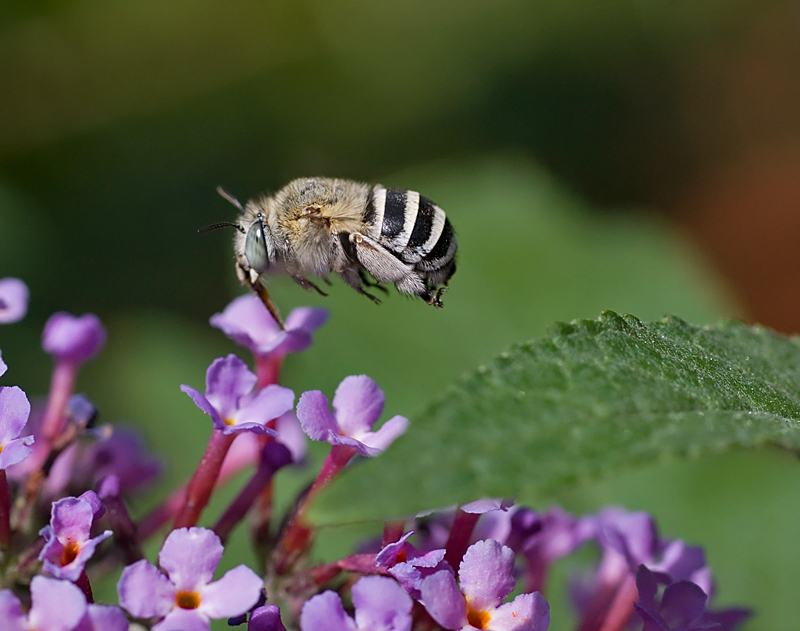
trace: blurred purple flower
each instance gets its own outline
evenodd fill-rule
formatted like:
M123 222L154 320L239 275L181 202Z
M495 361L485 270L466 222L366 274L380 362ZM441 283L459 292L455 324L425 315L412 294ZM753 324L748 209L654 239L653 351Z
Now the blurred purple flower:
M300 618L300 631L408 631L411 627L411 618L412 600L394 580L384 576L370 576L359 579L352 587L352 600L355 611L352 619L344 610L340 596L332 591L326 591L311 598L303 606Z
M557 506L544 513L538 513L526 508L519 509L512 516L508 545L517 552L521 552L528 565L526 575L528 590L542 591L548 569L556 560L570 554L591 537L592 527L582 520L577 519Z
M302 394L298 403L296 413L303 429L312 440L324 441L334 445L350 446L363 456L371 457L380 454L397 438L404 433L408 425L408 420L402 416L395 416L384 423L376 433L371 431L383 410L385 399L384 393L374 380L364 375L346 377L337 388L333 402L333 415L329 410L328 400L321 391L308 391Z
M223 553L223 546L218 536L213 531L204 528L194 527L173 530L166 539L159 554L159 563L166 575L144 559L125 568L118 583L119 603L133 616L139 618L164 618L153 627L153 631L208 629L209 620L238 616L246 612L257 603L263 584L262 579L246 566L240 565L224 574L218 581L213 581L214 573Z
M211 325L222 330L229 338L252 351L256 355L267 355L283 356L291 352L299 352L309 347L312 342L311 334L327 320L328 312L324 309L307 307L295 309L290 313L285 323L285 330L280 329L259 298L252 294L246 294L233 300L222 313L216 314L210 318Z
M73 631L88 609L83 592L71 582L35 575L30 583L31 607L27 614L22 612L20 601L10 589L0 591L0 618L3 622L3 629L7 631L28 631L32 630L51 631Z
M57 361L80 363L89 359L101 349L106 339L106 331L98 317L93 314L87 314L77 317L63 312L59 312L50 317L45 326L42 336L42 343L44 350L55 357Z
M545 631L549 625L549 604L538 592L522 594L509 603L502 602L514 589L514 552L491 538L476 543L469 547L460 565L459 572L460 591L452 572L439 571L423 580L421 586L421 602L436 622L446 629L484 629L494 631Z
M207 370L205 395L190 386L182 385L181 390L188 395L202 411L211 416L215 429L221 430L226 434L242 430L249 430L277 437L277 431L266 427L266 423L277 418L293 408L294 394L290 389L272 384L254 393L257 379L242 360L235 355L231 354L224 358L216 359Z
M119 479L121 493L129 492L140 488L155 479L161 471L161 463L155 456L147 452L138 433L131 429L121 428L114 428L111 432L90 445L82 452L75 467L83 471L87 485L93 485L106 476L113 475Z
M702 631L708 629L715 629L719 631L730 631L750 616L751 612L741 609L734 609L718 612L709 612L705 610L709 597L697 584L686 580L673 581L667 574L651 571L644 565L640 565L636 573L636 583L639 599L634 605L636 611L644 622L643 631ZM660 585L665 587L660 597L658 595Z
M39 557L43 562L44 570L57 578L76 581L84 570L85 564L94 553L97 545L113 534L109 529L98 536L91 539L90 532L94 519L101 516L103 510L100 500L93 491L88 491L79 497L65 498L52 503L50 524L44 527L40 532L46 541Z
M29 296L29 291L27 285L22 281L16 278L7 277L0 280L0 324L14 323L24 318L27 311Z

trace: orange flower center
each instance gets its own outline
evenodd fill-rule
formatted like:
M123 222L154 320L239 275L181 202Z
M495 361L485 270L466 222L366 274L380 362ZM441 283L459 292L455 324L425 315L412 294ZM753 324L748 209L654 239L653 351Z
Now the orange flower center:
M183 609L195 609L199 607L201 600L199 594L195 592L187 592L181 591L176 594L176 604Z
M478 629L487 629L490 619L490 615L485 610L475 610L468 606L467 611L467 618L470 625Z
M76 541L68 540L60 556L59 562L63 566L69 565L78 555L80 551L80 546Z

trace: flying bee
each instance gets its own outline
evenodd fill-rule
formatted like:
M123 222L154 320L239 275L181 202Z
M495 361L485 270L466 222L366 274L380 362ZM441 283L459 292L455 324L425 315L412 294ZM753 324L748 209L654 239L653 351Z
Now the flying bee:
M326 295L309 277L319 277L329 284L328 274L334 272L359 293L376 302L380 301L366 289L373 287L386 291L379 283L393 283L401 293L418 296L431 306L442 307L441 296L454 271L457 244L452 227L441 208L427 198L414 191L373 186L348 180L316 177L294 180L272 196L262 196L249 201L244 206L220 188L219 193L240 209L242 216L233 226L238 229L233 242L239 279L257 292L278 323L282 323L261 279L264 274L285 272L302 287Z

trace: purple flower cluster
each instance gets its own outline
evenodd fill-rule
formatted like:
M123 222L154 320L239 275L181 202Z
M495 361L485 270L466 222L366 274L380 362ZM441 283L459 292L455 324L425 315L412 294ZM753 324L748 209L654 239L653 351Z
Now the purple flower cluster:
M151 512L135 522L127 505L159 471L159 462L133 432L95 423L97 412L89 399L73 391L80 366L100 352L107 336L98 316L57 313L46 322L41 344L55 362L46 403L32 410L26 394L17 386L0 386L0 556L9 570L0 576L0 627L14 631L124 631L131 622L155 631L208 631L212 620L227 618L230 625L247 624L248 631L405 631L426 629L516 631L546 631L551 611L543 595L552 563L586 545L598 546L601 560L571 586L581 631L621 630L640 623L646 631L732 630L750 614L743 610L707 611L715 589L701 549L659 537L651 516L612 508L580 519L556 508L541 513L501 499L482 499L446 512L422 515L408 524L387 523L381 544L365 544L361 551L338 561L315 565L312 554L315 530L306 517L309 502L356 457L377 457L409 428L405 416L393 416L377 427L386 403L382 389L366 375L345 376L330 400L318 389L302 393L295 408L295 392L277 383L285 356L309 348L313 333L328 317L319 309L295 309L280 329L256 296L243 296L210 321L253 354L254 372L235 354L217 359L207 368L204 393L186 384L180 388L209 419L207 446L193 475ZM273 479L285 466L303 464L306 438L330 445L314 482L296 499L288 516L273 514ZM242 564L214 579L228 535L247 518L262 575ZM15 278L0 280L0 323L14 323L26 315L29 290ZM245 470L250 475L209 528L197 526L212 496L225 481ZM116 604L95 604L91 582L121 565ZM142 545L166 529L156 566L143 557ZM0 377L8 370L0 357Z

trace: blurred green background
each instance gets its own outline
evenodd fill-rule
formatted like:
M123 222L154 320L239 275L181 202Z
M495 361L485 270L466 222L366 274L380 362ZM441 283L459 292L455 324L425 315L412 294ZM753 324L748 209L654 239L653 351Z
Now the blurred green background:
M0 9L0 276L21 276L33 294L27 320L0 330L0 348L10 369L3 382L46 393L51 360L38 349L41 328L52 311L96 312L110 330L107 348L83 373L79 387L99 404L103 420L135 424L169 463L165 483L133 509L142 512L194 469L209 432L208 421L178 389L181 383L202 387L206 367L215 357L238 350L206 321L242 291L235 279L229 231L197 235L197 228L235 217L235 210L214 192L219 184L243 200L303 175L339 176L418 190L446 209L460 239L459 268L440 312L392 292L378 308L335 280L328 299L308 294L286 279L275 279L270 291L285 314L296 305L325 305L332 313L309 352L287 360L283 381L297 392L318 388L331 395L343 376L365 372L377 380L387 393L387 413L410 416L457 376L516 342L542 334L550 321L597 316L605 308L653 320L668 312L700 324L733 315L791 332L800 329L798 238L800 231L800 6L796 1L580 0L296 1L6 0ZM796 462L768 451L691 463L670 463L577 490L563 504L574 510L592 510L608 502L653 510L668 535L708 545L711 564L718 569L721 602L755 604L761 612L749 629L791 629L798 613L793 587L800 584ZM240 536L225 563L246 559L246 543ZM552 629L569 628L555 618Z

